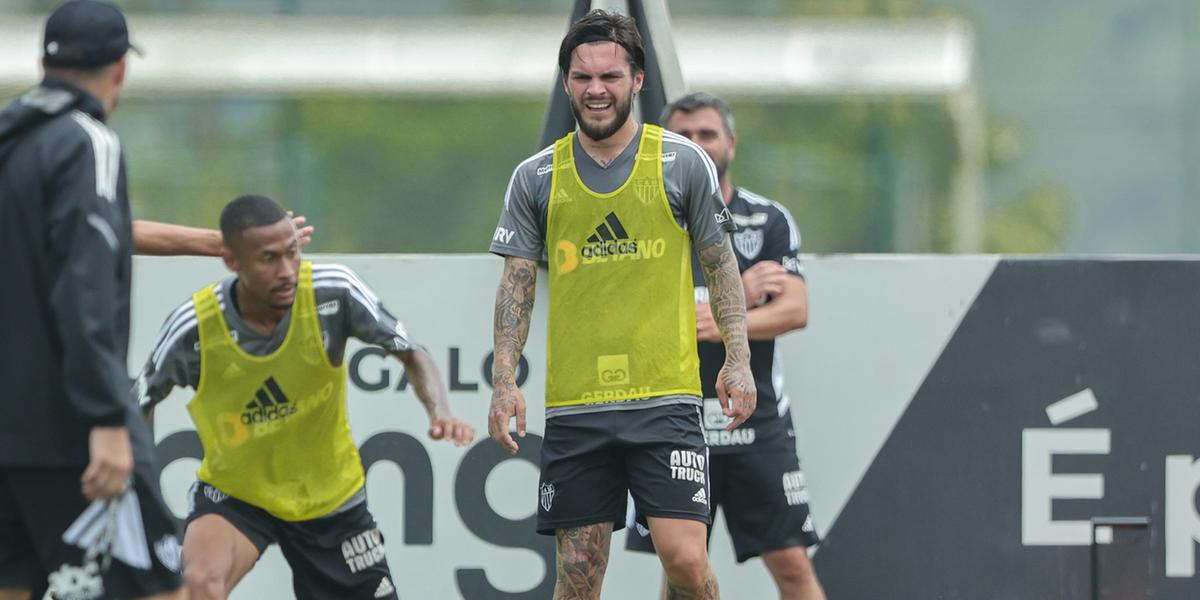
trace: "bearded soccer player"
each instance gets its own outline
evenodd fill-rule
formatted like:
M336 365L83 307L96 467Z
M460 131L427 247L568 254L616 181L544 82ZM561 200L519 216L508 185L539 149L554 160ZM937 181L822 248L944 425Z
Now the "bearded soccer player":
M716 388L732 431L754 412L756 391L749 364L742 283L725 230L733 224L721 200L716 168L703 150L687 139L631 118L632 99L644 82L644 49L632 18L594 10L571 26L560 47L559 66L579 129L520 164L512 176L491 251L506 259L496 298L494 388L489 418L489 435L512 454L519 449L508 428L515 417L517 437L525 435L525 399L515 383L515 369L528 335L538 262L545 255L549 264L549 317L546 387L546 427L540 462L538 532L557 536L556 599L598 599L614 530L624 526L627 494L632 494L657 539L672 598L719 598L717 584L709 563L705 542L709 513L708 455L702 424L691 259L695 248L710 291L714 320L728 349Z
M299 599L396 598L396 587L388 568L381 535L366 505L365 475L347 423L345 349L350 336L385 349L402 362L420 400L430 415L430 437L465 445L475 437L473 429L450 414L444 385L429 355L410 340L406 332L355 273L341 265L315 265L301 259L296 229L284 210L270 198L244 195L228 204L220 215L226 266L236 274L198 292L168 317L138 383L142 406L148 410L178 386L197 390L188 407L205 452L192 489L183 548L183 573L191 599L225 598L269 546L277 543L293 571L293 590Z
M747 298L747 327L752 355L751 363L760 401L757 409L743 427L730 433L723 430L727 422L716 402L714 385L724 350L707 302L708 291L698 274L695 278L697 322L706 432L711 451L712 511L722 505L738 563L760 555L779 589L781 600L824 600L825 596L806 550L820 542L810 515L804 479L797 456L790 404L784 391L775 337L807 326L807 289L798 255L802 238L792 216L784 206L731 184L729 170L738 146L733 115L726 101L710 94L696 91L666 106L661 119L668 129L686 137L703 147L716 164L724 199L739 229L732 236ZM653 553L655 544L648 529L634 527L627 536L627 549Z

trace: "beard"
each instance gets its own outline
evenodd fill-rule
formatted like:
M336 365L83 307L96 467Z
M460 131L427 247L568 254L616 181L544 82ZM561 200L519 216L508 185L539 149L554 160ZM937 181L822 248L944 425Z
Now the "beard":
M726 156L719 160L714 159L714 165L716 169L718 181L723 180L730 164L730 160L727 154Z
M624 98L613 98L613 105L615 113L615 118L607 124L590 122L583 117L587 110L583 100L570 99L570 106L573 114L582 132L594 141L600 141L609 138L619 130L626 122L631 114L633 93L631 93Z

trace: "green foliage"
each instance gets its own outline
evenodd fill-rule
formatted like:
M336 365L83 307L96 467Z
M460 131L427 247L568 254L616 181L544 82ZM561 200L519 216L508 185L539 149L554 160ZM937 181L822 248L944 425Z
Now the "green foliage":
M1020 192L1014 200L995 204L988 213L986 251L998 253L1034 253L1045 254L1063 251L1065 232L1069 229L1073 216L1073 206L1067 190L1060 184L1048 182L1039 182Z

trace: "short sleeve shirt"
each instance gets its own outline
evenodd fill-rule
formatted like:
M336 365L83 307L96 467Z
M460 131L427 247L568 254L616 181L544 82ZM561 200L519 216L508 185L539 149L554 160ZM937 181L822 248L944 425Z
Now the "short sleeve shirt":
M662 148L663 178L669 205L678 223L690 233L694 249L717 243L724 232L732 231L734 227L722 200L716 169L710 157L698 146L686 138L664 130ZM518 165L512 175L505 193L504 207L490 247L491 253L540 261L545 259L545 238L553 159L553 146L549 146ZM609 193L619 188L631 175L635 164L643 125L636 137L608 167L601 167L583 149L577 136L573 137L575 166L583 183L590 189L600 193Z
M376 295L352 269L336 264L313 264L313 284L319 322L327 354L332 365L342 365L347 340L351 338L395 352L408 350L414 346L402 324L385 309ZM143 411L167 397L174 387L198 388L200 375L199 331L193 301L189 299L168 316L155 343L154 348L137 381L136 392ZM249 328L242 319L230 297L238 278L234 275L219 283L216 294L232 336L243 350L250 354L261 356L275 352L286 338L291 316L290 311L271 335L265 336Z

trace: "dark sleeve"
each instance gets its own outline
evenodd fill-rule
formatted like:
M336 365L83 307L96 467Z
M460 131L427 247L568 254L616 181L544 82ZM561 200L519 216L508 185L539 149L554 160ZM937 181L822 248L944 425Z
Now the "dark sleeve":
M177 387L198 388L200 375L200 354L198 348L199 337L195 315L190 301L170 315L162 326L154 347L134 385L134 396L143 412L152 408L167 397Z
M128 248L123 248L116 233L124 226L121 208L115 198L117 171L107 168L98 183L96 167L119 159L119 147L113 134L111 146L97 145L96 150L87 136L79 136L69 144L51 151L62 152L63 160L51 165L47 191L47 237L51 261L50 301L63 354L62 374L68 400L80 420L92 426L115 426L124 424L126 412L131 403L129 392L130 383L120 342L128 334L117 332L119 296L123 291L116 273L127 257Z
M353 281L345 287L344 300L349 308L346 312L350 335L365 343L381 347L392 352L406 351L414 347L404 326L386 310L375 294L357 275L353 275Z
M779 213L774 215L765 232L764 247L761 254L762 258L777 261L792 273L804 278L803 265L799 257L801 242L801 235L795 223L787 209L776 203Z

